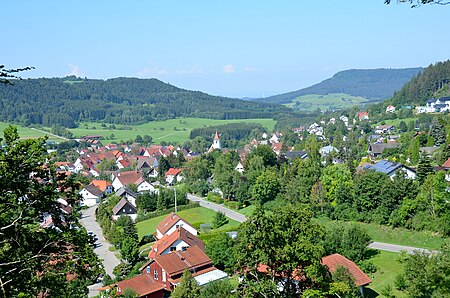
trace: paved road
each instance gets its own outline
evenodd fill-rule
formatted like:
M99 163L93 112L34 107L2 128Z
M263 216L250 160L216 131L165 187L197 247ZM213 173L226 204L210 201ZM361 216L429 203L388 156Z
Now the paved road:
M188 194L187 197L190 201L196 202L200 204L200 206L216 211L222 212L228 217L242 223L246 220L245 216L228 208L218 204L206 201L200 197L190 194ZM376 242L372 242L368 247L379 250L394 252L398 253L402 251L405 251L410 254L414 253L414 251L423 251L428 253L433 252L426 249L407 246L404 246L392 244Z
M191 201L195 202L200 204L200 206L219 212L219 211L223 213L228 217L241 223L245 221L246 221L247 217L239 213L221 205L211 202L205 200L200 197L196 196L192 194L187 194L187 198Z
M113 245L106 241L103 235L101 228L95 220L95 212L97 205L83 211L82 216L80 221L83 226L89 231L94 232L98 239L97 244L99 245L93 250L99 257L102 261L105 269L106 274L107 274L114 278L114 276L112 272L115 266L117 266L120 262L113 252L109 251L109 247ZM101 283L97 283L88 287L90 291L89 292L89 297L95 296L99 293L96 289L100 288L102 286Z
M29 128L32 130L38 131L54 137L59 138L64 140L69 141L70 139L60 136L57 135L46 131L34 128Z

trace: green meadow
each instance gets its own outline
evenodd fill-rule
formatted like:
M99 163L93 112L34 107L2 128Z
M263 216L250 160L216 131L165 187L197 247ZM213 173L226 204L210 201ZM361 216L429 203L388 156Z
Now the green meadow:
M161 121L156 121L143 124L126 126L122 125L115 125L116 129L111 129L109 124L104 124L107 126L103 128L101 123L87 122L89 123L82 123L76 128L70 130L76 138L88 135L100 135L106 138L104 142L134 140L137 135L143 136L148 135L152 137L154 143L159 143L163 141L170 143L181 143L188 140L192 129L216 125L223 125L229 123L258 123L264 126L269 131L273 131L276 121L272 119L247 119L225 120L221 120L197 118L178 118Z
M323 95L311 94L298 97L292 100L292 102L284 105L291 108L295 110L306 111L315 111L319 109L323 111L328 110L342 109L349 108L353 106L368 103L369 101L367 98L349 95L350 94L338 93L331 93L333 94Z
M48 135L48 140L51 141L55 142L59 142L63 141L63 139L49 135L44 132L27 127L22 126L14 124L13 125L17 127L18 132L21 139L25 139L42 137ZM12 125L11 124L4 122L0 122L0 137L3 137L3 133L4 129L10 125Z

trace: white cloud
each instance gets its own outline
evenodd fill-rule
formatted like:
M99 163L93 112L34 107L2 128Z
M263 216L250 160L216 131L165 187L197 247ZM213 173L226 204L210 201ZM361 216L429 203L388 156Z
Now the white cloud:
M155 76L162 76L171 74L169 70L155 67L154 67L150 68L145 68L138 72L138 75L142 77Z
M234 66L232 64L228 64L224 66L223 69L223 70L225 73L229 73L230 74L235 72Z
M70 63L69 62L68 66L70 69L69 73L66 74L66 76L71 76L73 75L77 77L81 77L82 75L82 73L80 69L77 65Z
M253 67L244 67L243 71L244 70L246 72L255 72L259 70Z
M184 69L178 69L176 72L177 74L182 75L194 75L206 73L198 66L194 66L192 67L187 69L183 68Z

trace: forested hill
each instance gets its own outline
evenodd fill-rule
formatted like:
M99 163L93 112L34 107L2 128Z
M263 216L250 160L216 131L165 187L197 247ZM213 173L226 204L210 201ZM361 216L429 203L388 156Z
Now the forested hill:
M154 79L120 78L105 80L82 79L71 76L64 78L45 78L14 81L12 86L0 84L0 121L17 122L24 124L41 124L45 126L57 125L67 127L74 127L78 121L103 121L119 124L134 124L177 117L193 117L223 119L271 118L280 113L285 113L292 110L280 105L251 102L223 97L213 96L197 91L192 91L181 89Z
M450 60L433 64L424 69L421 73L414 77L397 92L395 94L392 100L392 104L397 105L407 104L410 105L416 105L424 104L429 98L437 98L445 96L450 96Z
M389 98L406 83L413 77L420 72L423 68L408 68L406 69L357 69L347 70L336 73L333 77L312 86L300 90L255 100L260 102L275 103L289 103L297 97L310 94L325 95L333 93L343 93L355 96L361 96L368 99L374 100L379 99L379 100Z

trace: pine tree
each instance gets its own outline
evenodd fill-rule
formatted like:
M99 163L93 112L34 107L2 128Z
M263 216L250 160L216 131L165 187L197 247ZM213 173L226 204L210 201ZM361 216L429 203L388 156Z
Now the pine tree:
M433 173L433 166L431 165L431 161L429 157L428 156L424 154L420 160L418 165L417 172L417 178L420 184L424 184L423 183L426 179L428 175Z
M200 288L196 281L189 270L186 269L183 274L181 280L180 284L174 290L171 296L171 297L176 298L195 298L199 297L200 293Z
M446 132L445 127L437 117L433 118L433 119L429 134L434 138L434 143L436 146L440 146L440 145L445 143L446 139Z

